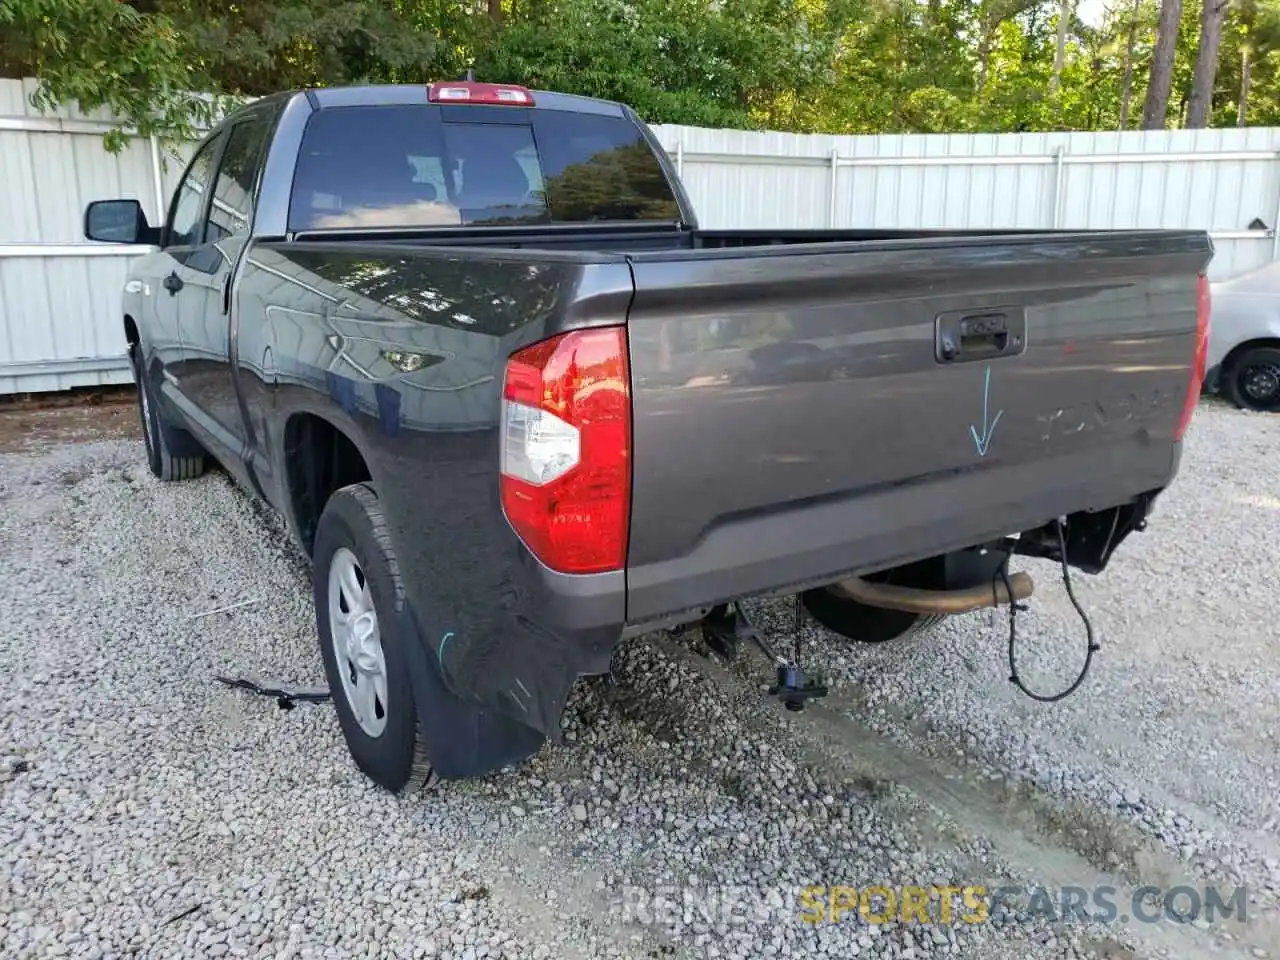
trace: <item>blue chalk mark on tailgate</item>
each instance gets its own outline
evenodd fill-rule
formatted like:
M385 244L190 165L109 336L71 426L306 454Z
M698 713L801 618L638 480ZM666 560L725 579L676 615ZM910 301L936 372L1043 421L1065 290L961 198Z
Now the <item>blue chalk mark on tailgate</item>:
M975 425L970 425L969 433L979 457L985 457L989 449L992 437L996 427L1003 414L1004 410L1000 409L988 424L989 412L989 398L991 375L991 369L988 364L985 371L983 391L982 416L982 426L981 435Z

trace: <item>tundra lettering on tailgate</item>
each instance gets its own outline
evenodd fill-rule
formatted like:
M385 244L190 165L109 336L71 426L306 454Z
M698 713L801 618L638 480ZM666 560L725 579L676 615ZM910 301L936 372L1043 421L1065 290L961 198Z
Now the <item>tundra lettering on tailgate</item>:
M1037 421L1042 429L1041 440L1047 442L1056 438L1107 428L1115 424L1130 422L1145 423L1159 410L1182 400L1167 389L1154 388L1150 391L1132 392L1113 398L1102 398L1090 403L1075 405L1037 416Z

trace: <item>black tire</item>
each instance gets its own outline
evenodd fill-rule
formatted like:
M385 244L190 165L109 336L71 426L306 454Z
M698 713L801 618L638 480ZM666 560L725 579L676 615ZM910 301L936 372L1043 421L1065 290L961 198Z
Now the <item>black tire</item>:
M190 453L197 445L192 437L163 421L153 387L143 368L140 346L134 345L131 349L131 359L137 394L140 421L148 466L152 474L162 481L169 482L194 479L203 474L206 467L206 458L202 452ZM175 455L174 446L180 444L187 455Z
M406 653L408 644L419 642L412 632L406 597L380 501L371 486L361 483L340 488L328 500L317 525L313 555L313 590L319 639L326 675L348 750L359 769L378 785L394 793L410 792L434 786L439 780L428 759L419 723ZM386 703L381 705L385 725L375 737L366 732L357 718L342 679L329 616L330 572L335 555L344 548L353 554L373 602L386 674ZM352 669L346 660L341 668Z
M834 593L827 587L802 593L802 602L811 616L826 628L849 640L875 644L882 643L926 630L945 619L945 615L926 615L869 606Z
M1238 408L1264 412L1280 412L1280 348L1270 347L1257 347L1246 350L1232 360L1223 377L1224 392Z

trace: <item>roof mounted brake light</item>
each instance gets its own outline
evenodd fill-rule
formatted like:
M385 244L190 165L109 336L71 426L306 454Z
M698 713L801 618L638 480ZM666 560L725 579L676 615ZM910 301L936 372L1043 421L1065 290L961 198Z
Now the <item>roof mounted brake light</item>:
M533 106L533 95L528 89L520 86L469 82L457 82L453 83L434 83L429 86L428 93L429 103L460 103L519 106Z

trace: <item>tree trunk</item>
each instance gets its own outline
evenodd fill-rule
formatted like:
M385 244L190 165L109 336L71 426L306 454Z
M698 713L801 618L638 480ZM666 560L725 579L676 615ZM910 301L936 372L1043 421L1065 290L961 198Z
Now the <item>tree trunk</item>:
M977 44L978 70L977 90L980 95L985 92L990 73L990 59L995 40L995 34L999 27L1002 17L1001 6L1004 0L980 0L979 35Z
M1134 0L1133 8L1130 17L1125 55L1120 112L1119 129L1124 130L1128 128L1129 117L1132 95L1133 59L1141 0Z
M979 94L984 91L989 78L990 68L990 59L1000 25L1009 19L1029 10L1034 12L1035 0L982 0L980 5L979 34L977 45L978 70L977 87ZM1027 56L1025 49L1023 55L1024 63Z
M1166 124L1172 81L1173 66L1176 53L1176 43L1182 10L1182 0L1162 0L1157 29L1157 37L1150 70L1146 100L1144 106L1142 124L1143 130L1164 129Z
M1200 37L1186 122L1187 128L1203 128L1207 126L1211 109L1218 62L1218 56L1227 6L1227 0L1205 0L1202 11Z
M1090 104L1088 116L1089 129L1097 129L1101 124L1101 114L1097 92L1100 84L1100 80L1104 75L1104 65L1100 55L1095 52L1091 59L1090 79L1088 83L1089 99Z
M1060 90L1065 61L1065 50L1071 13L1072 0L1061 0L1059 8L1055 50L1055 54L1049 86L1049 92L1052 96Z
M985 24L982 29L978 44L977 52L979 63L977 90L979 94L985 93L989 72L989 63L992 45L994 39L992 35L994 28L988 28Z
M1236 125L1241 128L1247 125L1248 100L1251 80L1251 52L1247 44L1241 46L1241 82L1238 101Z

